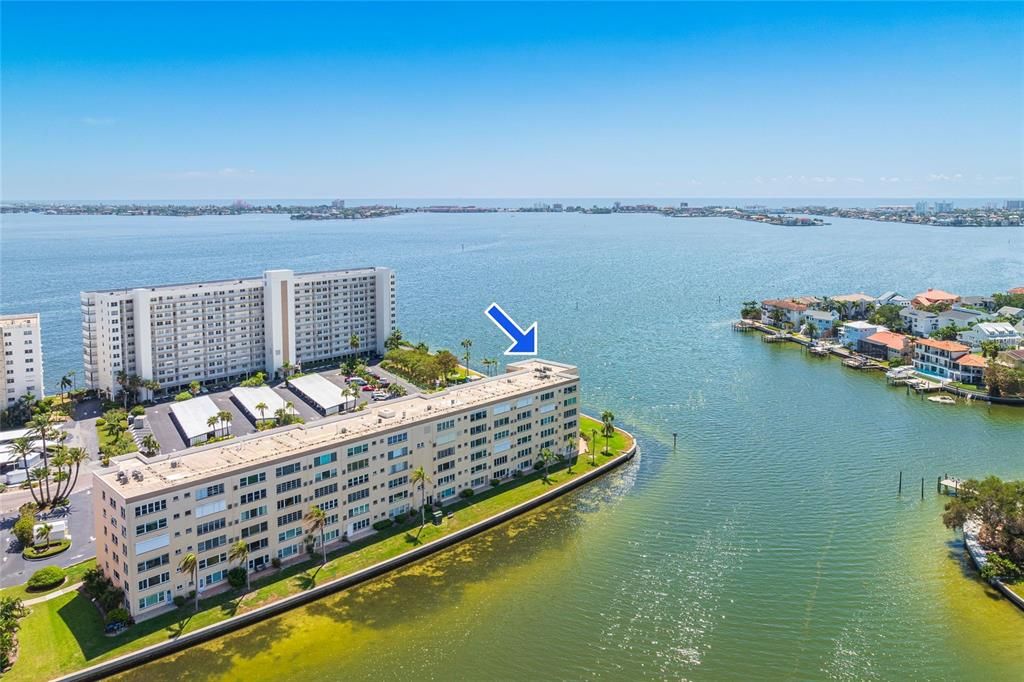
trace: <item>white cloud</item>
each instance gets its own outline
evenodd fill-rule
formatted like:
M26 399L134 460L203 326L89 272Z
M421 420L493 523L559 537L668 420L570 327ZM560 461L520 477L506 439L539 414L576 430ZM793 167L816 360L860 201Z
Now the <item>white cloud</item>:
M961 180L964 176L962 174L958 173L952 175L942 174L933 174L928 174L928 182L953 182Z

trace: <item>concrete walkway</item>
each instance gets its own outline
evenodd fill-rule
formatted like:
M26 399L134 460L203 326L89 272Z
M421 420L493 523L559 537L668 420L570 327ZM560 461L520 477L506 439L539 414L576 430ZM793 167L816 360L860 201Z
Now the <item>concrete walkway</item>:
M79 582L74 584L36 598L24 600L23 604L26 606L31 606L36 604L45 602L76 590L83 584Z

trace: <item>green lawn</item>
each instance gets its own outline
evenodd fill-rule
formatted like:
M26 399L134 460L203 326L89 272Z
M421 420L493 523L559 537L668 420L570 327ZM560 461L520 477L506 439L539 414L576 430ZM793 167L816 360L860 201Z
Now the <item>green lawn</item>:
M593 467L588 456L579 458L570 474L565 466L553 470L547 482L539 472L514 479L444 508L454 514L437 527L429 523L421 529L416 521L391 528L329 554L327 564L321 567L319 557L283 569L253 581L253 592L229 591L201 600L199 613L193 612L191 602L183 608L140 623L113 637L102 635L103 625L98 612L88 600L76 591L32 607L31 615L23 619L19 636L21 643L30 642L31 646L21 646L18 662L4 677L4 682L49 679L206 626L394 557L414 547L444 536L539 495L549 489L579 476ZM610 451L604 452L604 438L599 436L600 451L596 458L599 465L631 446L631 439L619 430L609 442ZM583 430L600 429L600 422L581 415L580 425Z
M127 420L122 420L121 425L126 431L120 435L117 441L109 434L104 426L97 426L96 429L99 441L100 452L109 452L114 456L136 452L138 448L136 444L127 431L128 427Z
M46 590L30 592L27 590L25 584L0 589L0 597L12 596L25 600L39 597L73 584L79 582L82 576L87 570L95 565L95 559L90 559L67 568L66 571L67 577L64 583L50 590ZM42 564L39 568L43 568Z

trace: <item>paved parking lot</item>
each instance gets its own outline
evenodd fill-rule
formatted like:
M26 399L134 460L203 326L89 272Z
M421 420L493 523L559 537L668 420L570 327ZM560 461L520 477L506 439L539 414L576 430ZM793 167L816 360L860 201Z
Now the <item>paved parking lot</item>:
M188 447L171 415L170 407L174 402L164 402L146 409L146 418L147 426L161 446L161 455L182 451ZM256 432L256 428L234 400L229 389L207 394L219 409L232 413L231 433L237 437ZM325 418L314 407L288 388L283 382L270 387L285 401L291 402L298 414L308 423ZM417 392L416 387L373 365L370 371L394 383L400 384L410 393ZM345 386L345 377L336 368L319 374L338 387L339 393ZM359 402L363 403L371 400L369 392L360 391Z

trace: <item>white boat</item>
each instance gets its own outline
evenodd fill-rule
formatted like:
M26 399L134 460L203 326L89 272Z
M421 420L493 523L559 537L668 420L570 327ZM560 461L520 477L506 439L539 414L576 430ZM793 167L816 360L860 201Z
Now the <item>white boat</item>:
M943 395L941 396L931 396L927 398L929 401L937 403L946 404L955 404L956 400L949 396Z

